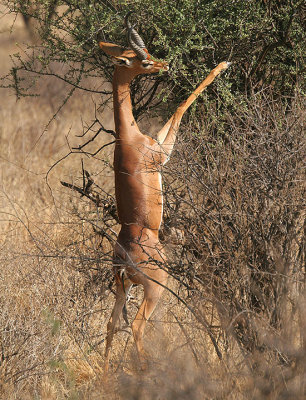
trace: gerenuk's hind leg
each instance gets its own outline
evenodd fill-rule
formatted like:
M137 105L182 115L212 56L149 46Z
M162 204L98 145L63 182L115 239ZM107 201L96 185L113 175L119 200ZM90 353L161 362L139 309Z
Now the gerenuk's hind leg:
M132 284L129 280L124 280L124 289L121 281L117 280L116 293L116 299L114 307L109 321L107 327L106 347L105 350L105 364L104 369L107 373L109 366L110 350L117 323L124 306L126 300L126 296Z
M147 358L143 346L143 340L144 330L147 322L154 310L161 296L163 290L162 286L154 282L150 281L144 289L144 298L142 303L140 307L132 324L132 329L137 351L141 365L142 369L146 369L146 364Z

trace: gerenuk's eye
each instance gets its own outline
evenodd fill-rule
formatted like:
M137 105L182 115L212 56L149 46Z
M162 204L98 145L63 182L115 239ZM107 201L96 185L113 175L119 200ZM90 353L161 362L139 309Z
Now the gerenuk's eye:
M142 62L142 66L147 69L149 69L153 67L154 62L149 60L143 60Z

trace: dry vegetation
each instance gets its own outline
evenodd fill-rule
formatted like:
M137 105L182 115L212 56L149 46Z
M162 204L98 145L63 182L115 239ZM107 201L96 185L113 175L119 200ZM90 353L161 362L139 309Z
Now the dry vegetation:
M301 99L297 96L286 107L272 100L268 91L264 91L232 114L223 116L224 135L216 134L217 110L202 110L206 118L198 121L198 132L190 131L187 123L182 131L175 155L165 170L165 221L162 235L169 257L168 270L172 276L169 287L146 330L146 345L152 357L149 371L143 374L139 369L129 329L119 332L115 341L112 360L113 375L107 379L103 376L103 354L106 325L113 301L111 282L111 244L118 228L113 207L112 148L108 146L94 157L72 153L47 173L52 165L69 153L71 147L84 143L86 139L74 137L84 132L83 120L90 124L95 118L95 96L76 91L59 113L53 118L70 89L62 82L48 78L37 88L42 96L17 100L13 92L2 89L0 115L0 210L1 214L0 237L0 397L4 399L103 399L302 399L305 394L305 319L304 214L303 207L304 191L303 160L304 152ZM0 19L1 76L11 68L9 55L29 39L21 19L17 19L12 30L12 16ZM82 160L93 181L91 195L99 195L99 206L85 196L62 186L60 180L83 187ZM142 289L136 288L128 307L130 320L136 311ZM113 138L104 133L85 149L92 152ZM107 128L112 129L111 111L106 108L97 115Z

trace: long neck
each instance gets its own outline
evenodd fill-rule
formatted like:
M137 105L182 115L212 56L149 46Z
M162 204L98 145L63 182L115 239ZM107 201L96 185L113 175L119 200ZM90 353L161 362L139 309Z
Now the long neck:
M114 112L115 128L118 139L119 138L129 134L130 135L134 131L138 131L138 128L132 112L132 105L130 93L130 83L131 79L118 68L115 68L113 79L113 96Z

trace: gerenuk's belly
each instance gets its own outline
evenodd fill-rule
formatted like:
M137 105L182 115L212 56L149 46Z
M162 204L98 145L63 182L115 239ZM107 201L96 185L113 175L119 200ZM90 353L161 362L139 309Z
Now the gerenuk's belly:
M115 173L116 189L116 195L118 215L122 225L127 224L136 224L148 229L157 230L160 228L163 210L162 185L161 175L158 171L150 172L135 172L132 174L125 171Z

